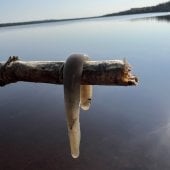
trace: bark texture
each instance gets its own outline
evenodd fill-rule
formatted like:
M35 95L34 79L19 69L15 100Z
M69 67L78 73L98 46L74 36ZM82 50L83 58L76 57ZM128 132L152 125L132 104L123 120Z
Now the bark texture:
M64 61L23 61L19 60L19 58L15 56L9 58L7 62L4 62L0 63L0 86L4 86L8 84L13 83L20 81L40 83L63 84L63 75ZM82 77L81 80L81 84L98 85L111 85L124 86L137 85L138 81L138 78L131 73L131 69L128 63L124 60L105 60L103 61L88 61L84 64L83 69Z

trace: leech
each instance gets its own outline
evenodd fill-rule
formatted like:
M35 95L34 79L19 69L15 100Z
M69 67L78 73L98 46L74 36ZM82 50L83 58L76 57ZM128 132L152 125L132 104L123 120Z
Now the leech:
M81 109L86 110L88 110L90 108L92 96L92 85L81 85L80 88L80 105ZM89 59L86 55L87 59L85 60L89 60Z
M81 97L80 98L80 107L84 110L88 110L91 104L92 96L92 85L81 85L80 89L80 93Z
M66 61L63 72L64 93L65 104L67 120L68 134L70 142L71 154L73 158L78 158L79 156L79 150L81 134L80 129L79 115L80 111L80 105L85 110L89 109L91 100L92 92L92 86L90 85L82 85L81 87L81 77L83 69L83 63L89 58L85 55L77 54L72 54ZM81 98L81 105L80 102L80 96Z

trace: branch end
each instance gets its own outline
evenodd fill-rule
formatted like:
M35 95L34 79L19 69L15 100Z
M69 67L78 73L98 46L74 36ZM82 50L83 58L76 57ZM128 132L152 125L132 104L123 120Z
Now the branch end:
M133 85L137 85L139 81L137 76L133 75L131 72L132 69L130 64L127 62L126 58L124 58L123 61L124 65L122 77L122 81L126 84L130 86Z

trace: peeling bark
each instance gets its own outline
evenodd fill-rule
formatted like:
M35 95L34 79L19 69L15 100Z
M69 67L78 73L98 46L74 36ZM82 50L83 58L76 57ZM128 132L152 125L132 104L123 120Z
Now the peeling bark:
M64 61L27 61L29 62L19 60L18 57L13 56L15 57L10 57L7 62L0 63L0 86L4 86L8 84L13 83L20 81L40 83L63 84L63 73ZM102 61L86 61L83 67L83 71L81 80L81 84L98 85L109 85L126 86L137 85L138 81L138 78L131 73L131 69L128 63L124 60L106 60Z

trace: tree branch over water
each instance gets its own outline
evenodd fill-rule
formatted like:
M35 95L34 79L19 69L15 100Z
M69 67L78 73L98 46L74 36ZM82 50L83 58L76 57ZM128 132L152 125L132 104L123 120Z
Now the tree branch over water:
M20 81L40 83L61 84L63 84L63 75L64 61L22 61L18 59L20 58L13 56L15 57L10 57L7 62L4 62L0 63L0 86L4 86L8 84L13 83ZM86 61L83 67L83 71L81 80L81 84L102 85L109 85L126 86L137 85L138 81L138 78L131 73L131 69L128 63L124 60L106 60L102 61Z

